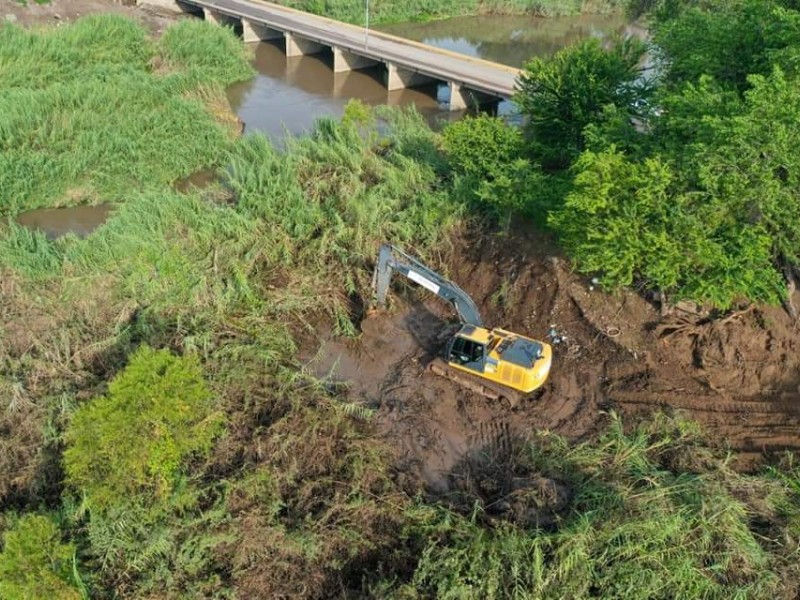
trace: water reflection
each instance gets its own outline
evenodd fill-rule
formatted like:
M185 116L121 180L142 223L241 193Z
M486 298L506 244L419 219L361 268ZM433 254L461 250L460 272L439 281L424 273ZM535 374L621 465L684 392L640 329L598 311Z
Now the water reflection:
M385 26L381 29L395 35L445 49L520 68L532 57L548 56L569 45L589 37L605 38L615 34L632 35L628 22L623 15L581 15L573 17L556 17L490 16L462 17L424 23L404 23Z
M18 215L16 221L27 228L42 230L49 239L54 239L69 233L73 233L80 237L84 237L105 222L113 208L112 204L101 204L94 206L80 206L50 209L39 209L25 212Z
M378 66L368 69L335 74L331 68L332 60L330 53L290 58L285 56L281 43L264 42L256 45L253 64L258 73L253 79L231 86L228 90L228 98L233 109L246 125L246 130L259 130L274 138L280 137L286 132L298 134L309 130L316 119L325 116L340 116L350 98L357 98L370 105L403 105L414 104L421 113L431 118L450 116L437 99L438 86L434 84L412 89L387 91L383 83L384 67Z

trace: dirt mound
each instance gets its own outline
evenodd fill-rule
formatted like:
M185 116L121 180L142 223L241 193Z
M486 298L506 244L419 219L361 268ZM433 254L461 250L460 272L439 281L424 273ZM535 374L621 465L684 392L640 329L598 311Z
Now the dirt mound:
M618 373L608 387L606 395L629 411L649 410L653 406L663 406L681 410L705 425L710 435L740 452L741 466L745 467L762 455L800 447L800 362L797 348L800 336L792 319L782 309L770 307L752 308L715 320L677 313L663 318L652 330L651 350L644 368Z
M512 409L492 402L426 370L425 365L437 355L453 330L454 314L436 298L395 285L391 310L365 318L359 340L324 339L315 357L303 356L316 373L347 384L349 399L373 407L383 432L397 450L399 466L417 472L435 492L463 489L463 462L497 444L498 432L517 438L533 430L549 430L577 441L600 429L606 411L614 409L631 418L646 415L657 409L678 409L704 426L713 441L741 452L743 468L766 453L800 447L800 356L796 350L800 339L796 324L781 308L751 308L718 320L680 311L662 317L660 307L630 290L614 295L601 291L587 279L574 274L545 238L527 231L500 238L464 241L442 269L474 297L487 323L540 339L553 338L554 358L551 374L541 393ZM558 489L535 480L535 473L522 488L527 495ZM565 493L552 491L555 507Z

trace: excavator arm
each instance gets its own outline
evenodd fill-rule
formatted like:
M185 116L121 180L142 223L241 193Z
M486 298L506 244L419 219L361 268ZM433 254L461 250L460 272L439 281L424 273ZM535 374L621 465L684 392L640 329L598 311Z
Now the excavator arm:
M387 294L391 280L392 273L397 272L449 302L453 305L463 323L482 328L482 320L477 307L468 294L455 284L392 245L382 244L373 276L373 288L376 298L376 302L379 307L385 306Z

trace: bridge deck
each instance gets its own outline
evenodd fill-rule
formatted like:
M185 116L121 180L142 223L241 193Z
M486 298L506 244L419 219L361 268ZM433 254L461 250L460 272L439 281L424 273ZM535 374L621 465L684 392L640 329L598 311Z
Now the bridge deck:
M365 29L341 22L266 2L247 0L180 0L185 3L208 9L236 18L248 20L264 26L298 35L309 40L348 51L377 61L391 63L397 66L432 78L455 83L476 91L506 98L512 97L519 69L459 54L372 30L365 37Z

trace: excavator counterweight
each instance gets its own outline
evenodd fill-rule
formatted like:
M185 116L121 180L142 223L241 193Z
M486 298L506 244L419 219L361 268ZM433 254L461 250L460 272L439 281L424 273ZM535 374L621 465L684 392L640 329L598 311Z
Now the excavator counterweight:
M552 359L552 349L548 344L498 328L489 330L484 327L479 311L471 297L458 286L412 257L391 245L385 244L381 247L373 278L376 306L384 308L393 272L397 272L452 304L463 325L447 344L443 357L435 359L430 366L432 371L455 381L472 390L491 398L504 398L515 404L523 397L543 385L549 373Z

